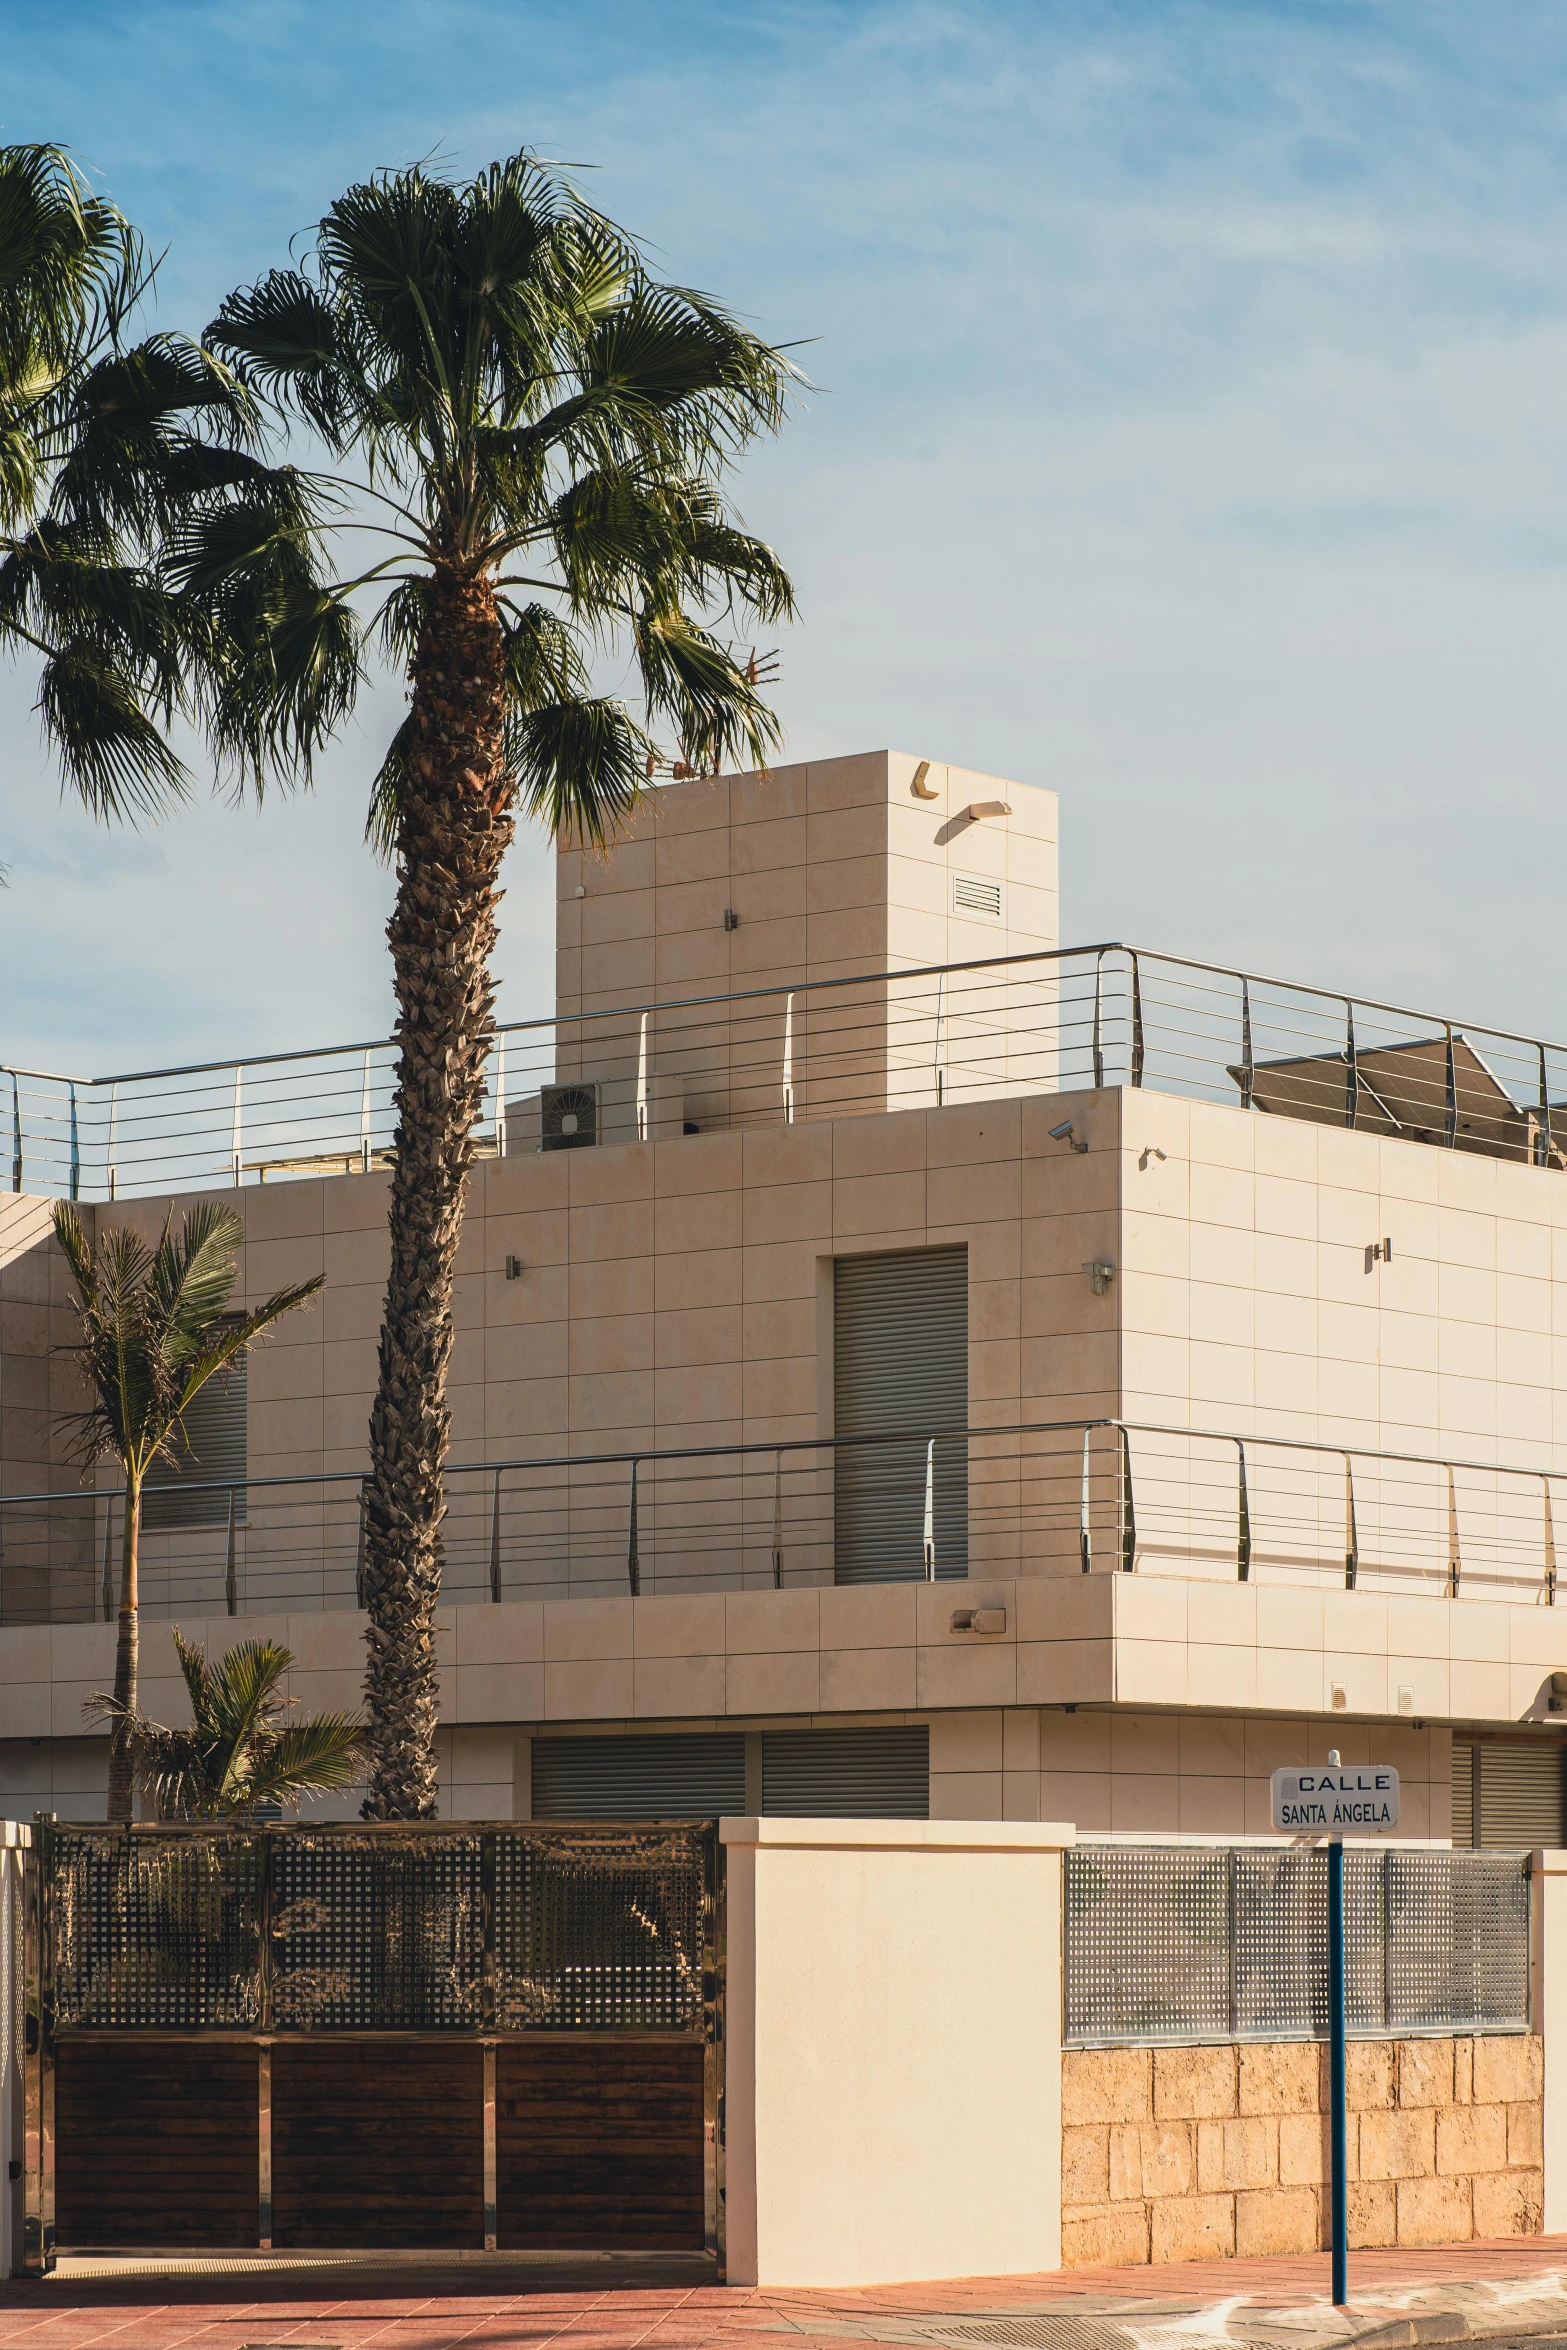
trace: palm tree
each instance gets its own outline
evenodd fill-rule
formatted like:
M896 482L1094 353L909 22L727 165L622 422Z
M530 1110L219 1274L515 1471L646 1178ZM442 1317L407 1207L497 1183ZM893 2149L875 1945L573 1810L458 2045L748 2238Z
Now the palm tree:
M126 1823L133 1817L134 1765L124 1729L137 1707L139 1628L138 1561L143 1484L155 1461L177 1466L184 1416L200 1391L280 1318L321 1288L323 1275L277 1294L249 1313L229 1312L243 1227L231 1208L209 1200L190 1210L176 1235L167 1220L156 1248L128 1228L111 1227L90 1244L75 1206L55 1203L54 1228L76 1284L81 1340L69 1351L95 1400L86 1411L71 1416L76 1456L85 1470L104 1458L116 1461L125 1479L122 1558L110 1752L108 1818Z
M380 644L405 674L411 704L379 770L368 829L397 865L391 943L399 1046L388 1275L366 1494L367 1693L374 1756L367 1817L434 1816L436 1700L433 1613L439 1588L454 1262L491 1038L498 875L519 800L555 834L602 846L621 825L662 758L647 728L667 723L688 768L764 762L780 736L743 653L712 632L722 614L773 621L792 611L792 586L772 550L737 526L720 493L720 476L751 438L780 426L793 367L708 297L654 281L636 244L527 152L459 187L420 167L351 187L328 211L309 258L230 296L205 338L267 417L279 452L296 426L335 466L306 490L293 469L248 473L175 519L163 582L207 652L199 689L210 740L242 782L308 774L311 756L351 707L365 668L355 601L373 593ZM589 655L619 644L635 663L642 715L591 686ZM369 532L376 559L356 570L348 559Z
M127 322L151 285L154 269L139 238L113 206L93 194L62 149L36 144L0 147L0 650L37 660L39 716L70 787L101 817L152 817L187 795L190 779L167 739L169 720L188 695L206 616L162 577L155 555L177 520L221 497L249 472L266 471L238 445L247 428L248 407L230 371L190 340L165 333L127 342Z
M152 1792L160 1817L209 1820L256 1814L307 1795L337 1791L351 1784L362 1759L362 1725L337 1712L288 1723L281 1718L296 1701L280 1695L280 1685L294 1662L290 1650L272 1641L242 1641L211 1665L204 1649L187 1643L176 1626L173 1641L191 1703L192 1723L187 1729L170 1729L152 1721L134 1704L100 1693L86 1701L89 1715L109 1720L143 1785Z

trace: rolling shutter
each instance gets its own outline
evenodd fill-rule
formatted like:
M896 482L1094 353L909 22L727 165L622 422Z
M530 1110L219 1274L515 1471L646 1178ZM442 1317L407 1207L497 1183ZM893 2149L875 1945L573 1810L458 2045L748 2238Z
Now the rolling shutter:
M225 1491L181 1491L197 1481L230 1480L242 1485L248 1473L248 1400L247 1357L240 1355L225 1380L221 1374L208 1381L184 1416L185 1446L176 1445L177 1466L156 1462L148 1474L143 1487L143 1526L150 1531L227 1524L230 1498ZM242 1489L235 1497L235 1523L245 1523L245 1495Z
M744 1733L690 1734L535 1738L532 1747L532 1816L539 1820L595 1819L614 1820L705 1818L746 1813Z
M1454 1739L1452 1747L1451 1774L1452 1821L1451 1839L1454 1847L1472 1847L1474 1843L1475 1808L1474 1803L1475 1752L1473 1745Z
M962 1438L939 1440L939 1432L964 1429L968 1415L968 1282L966 1246L840 1258L834 1263L835 1524L835 1578L840 1584L900 1580L923 1576L927 1478L933 1491L936 1577L961 1579L967 1572L967 1447ZM842 1439L906 1432L909 1442L859 1447Z
M1561 1744L1517 1740L1465 1742L1453 1741L1453 1843L1492 1849L1560 1849L1567 1841L1567 1802L1564 1798L1564 1750Z
M1563 1758L1561 1746L1516 1742L1480 1744L1477 1799L1480 1819L1476 1843L1490 1848L1560 1848L1563 1842Z
M929 1818L929 1732L925 1724L874 1728L764 1732L762 1743L763 1811L769 1816Z

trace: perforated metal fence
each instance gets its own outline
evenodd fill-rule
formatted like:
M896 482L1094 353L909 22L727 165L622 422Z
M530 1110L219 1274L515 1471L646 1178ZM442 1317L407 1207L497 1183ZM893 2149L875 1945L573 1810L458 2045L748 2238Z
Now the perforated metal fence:
M1064 1961L1066 2042L1077 2047L1318 2038L1327 2030L1326 1853L1318 1848L1081 1847L1065 1856ZM1345 1856L1346 2001L1349 2030L1359 2036L1510 2032L1528 2029L1529 1882L1521 1853L1349 1848Z
M708 2037L712 2030L717 1846L712 1824L460 1827L73 1828L40 1823L35 1845L39 1993L56 2029L416 2031L656 2030Z

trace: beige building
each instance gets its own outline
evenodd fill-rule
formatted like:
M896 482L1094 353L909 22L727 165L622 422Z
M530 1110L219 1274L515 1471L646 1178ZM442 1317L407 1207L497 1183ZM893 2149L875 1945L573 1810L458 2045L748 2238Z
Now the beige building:
M1555 1063L1529 1042L1118 947L1060 950L1054 794L886 752L652 793L608 858L559 858L558 1001L554 1017L504 1038L457 1288L442 1798L454 1818L699 1810L1072 1822L1079 1834L1233 1836L1267 1831L1268 1773L1337 1748L1397 1764L1404 1835L1506 1845L1563 1843L1553 1478L1567 1468L1567 1184L1551 1126ZM386 1133L371 1126L372 1055L71 1096L69 1171L86 1213L156 1227L233 1139L246 1293L324 1273L315 1310L288 1322L197 1429L187 1468L150 1512L144 1669L153 1710L177 1707L166 1626L276 1631L306 1703L355 1704L358 1484L383 1286ZM66 1372L53 1354L71 1327L25 1083L14 1095L19 1188L0 1198L0 1785L11 1813L102 1809L103 1741L83 1734L81 1699L112 1670L102 1591L117 1522L109 1498L80 1497L65 1453Z

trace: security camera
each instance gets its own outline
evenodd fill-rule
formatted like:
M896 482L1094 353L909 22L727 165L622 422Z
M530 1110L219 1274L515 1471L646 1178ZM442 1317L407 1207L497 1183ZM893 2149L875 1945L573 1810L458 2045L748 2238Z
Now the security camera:
M1075 1151L1086 1154L1089 1148L1087 1142L1076 1140L1073 1121L1067 1120L1048 1130L1050 1139L1066 1142Z

